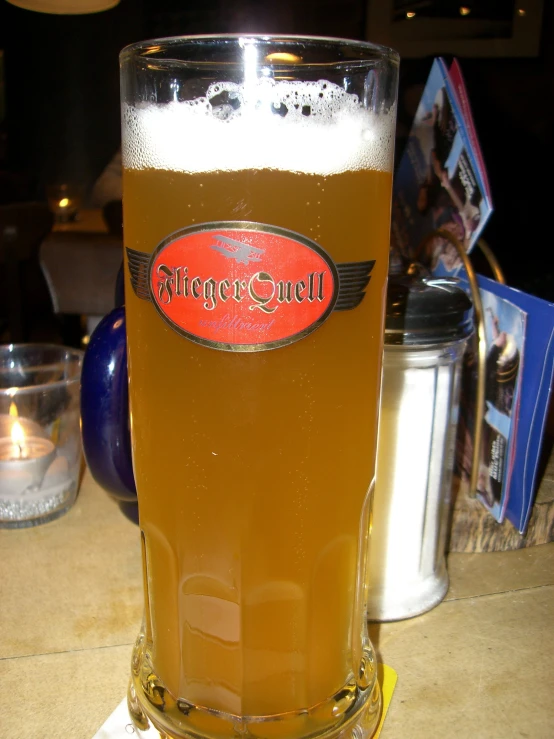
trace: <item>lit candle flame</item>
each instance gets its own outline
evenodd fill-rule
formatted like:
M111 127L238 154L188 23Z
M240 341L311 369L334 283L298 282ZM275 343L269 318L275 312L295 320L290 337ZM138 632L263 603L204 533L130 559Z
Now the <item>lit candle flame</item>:
M20 446L24 444L25 438L25 434L23 429L19 421L15 421L12 427L11 431L11 435L13 443Z
M25 434L22 426L19 421L15 421L12 426L11 431L11 437L13 446L15 452L17 449L17 456L21 458L22 457L26 456L25 451Z
M69 204L69 199L65 197L59 201L59 206L62 208L66 208Z
M265 57L265 61L270 62L296 63L301 61L302 57L295 54L284 52L274 52L269 54Z
M14 402L12 401L9 408L9 415L13 418L17 418L19 414L16 406Z

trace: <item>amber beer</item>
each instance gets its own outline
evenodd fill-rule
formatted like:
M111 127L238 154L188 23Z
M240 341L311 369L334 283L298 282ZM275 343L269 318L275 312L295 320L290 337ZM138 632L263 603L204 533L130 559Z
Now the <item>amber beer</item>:
M391 194L392 139L363 142L357 158L322 149L299 152L294 167L286 147L295 148L296 122L270 119L272 137L257 147L258 162L232 148L234 118L221 124L231 153L214 167L210 139L197 140L183 157L183 137L202 129L180 127L188 115L177 103L155 112L155 127L140 110L124 113L124 229L127 258L126 306L133 455L142 533L145 597L145 628L135 648L131 701L136 722L148 719L171 736L238 736L247 729L257 737L335 736L358 721L364 736L370 736L378 719L379 691L363 613L363 584L375 456ZM162 245L204 229L218 237L226 224L258 224L286 239L303 239L333 265L372 263L370 279L356 308L333 310L313 329L266 349L264 330L286 310L302 310L330 298L324 268L313 270L306 279L280 280L264 264L238 265L239 259L223 259L219 277L190 264L199 257L194 246L169 267ZM352 134L356 116L342 132L331 116L312 132L331 147ZM195 309L211 337L208 342L189 333L187 314ZM166 317L168 303L182 310L184 331ZM265 295L266 302L247 312L244 301ZM379 130L393 132L394 116L390 112ZM158 141L164 152L144 155L143 138L154 151ZM236 275L252 266L251 282ZM167 128L159 127L159 115L167 115ZM277 266L286 273L286 253ZM153 263L150 274L136 266ZM241 340L239 322L249 337ZM223 329L228 337L218 344Z

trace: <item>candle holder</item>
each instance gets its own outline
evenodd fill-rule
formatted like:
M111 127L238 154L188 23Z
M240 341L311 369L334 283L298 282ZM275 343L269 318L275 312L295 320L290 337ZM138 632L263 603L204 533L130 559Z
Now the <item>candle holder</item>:
M47 185L46 191L49 210L51 211L57 223L66 223L75 220L81 205L81 189L76 185L67 183Z
M83 352L67 347L43 344L0 345L0 528L19 528L37 525L58 518L73 505L78 491L82 456L80 432L80 381Z

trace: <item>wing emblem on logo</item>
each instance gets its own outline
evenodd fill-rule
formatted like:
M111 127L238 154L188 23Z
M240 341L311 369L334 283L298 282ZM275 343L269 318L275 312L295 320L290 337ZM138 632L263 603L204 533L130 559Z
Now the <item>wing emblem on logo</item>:
M335 264L339 275L339 287L337 301L334 307L335 311L351 310L357 307L362 301L365 295L365 290L371 278L371 272L375 264L375 260L370 261L343 263Z
M146 300L150 300L150 293L148 284L149 272L149 266L151 255L146 253L128 248L126 248L131 283L133 290L138 297Z

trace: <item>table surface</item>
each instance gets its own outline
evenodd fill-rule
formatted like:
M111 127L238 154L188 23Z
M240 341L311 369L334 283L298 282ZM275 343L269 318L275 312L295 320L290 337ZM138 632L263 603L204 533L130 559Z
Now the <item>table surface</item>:
M82 231L98 233L107 233L108 229L102 213L102 209L83 209L78 212L74 220L64 223L54 223L53 232L69 232Z
M86 471L76 505L59 520L32 529L0 530L1 593L0 634L0 737L15 739L90 739L126 694L131 649L141 621L142 601L138 528L124 517L118 508ZM398 682L380 739L478 739L543 738L552 737L554 673L553 669L554 543L514 551L476 554L452 553L449 558L450 589L443 603L428 613L407 621L371 626L371 637L381 660L398 671Z

